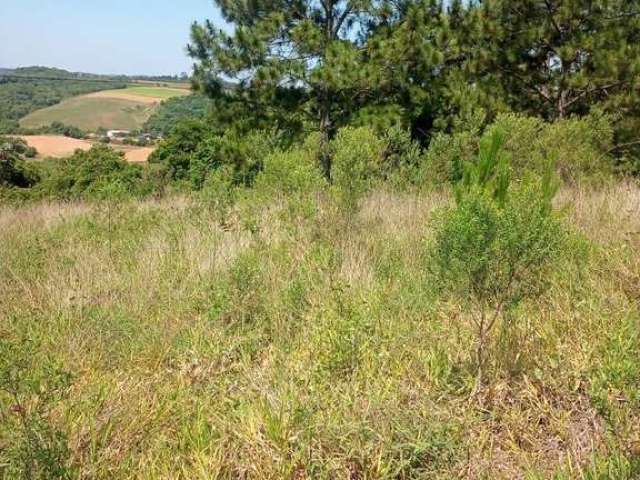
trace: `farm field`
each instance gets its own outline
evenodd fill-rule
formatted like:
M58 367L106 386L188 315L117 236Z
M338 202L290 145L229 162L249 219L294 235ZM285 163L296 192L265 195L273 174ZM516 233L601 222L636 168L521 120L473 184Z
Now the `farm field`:
M172 98L176 96L188 95L191 91L187 88L175 87L165 87L143 86L134 85L136 86L131 86L119 91L139 96L164 99ZM117 94L118 90L115 91Z
M152 113L154 109L161 101L177 96L188 95L188 90L176 88L170 88L143 86L132 86L125 89L106 90L71 98L53 106L35 111L20 120L20 126L27 128L37 128L49 125L56 121L88 131L93 131L99 128L128 130L140 128L146 121Z
M135 129L141 127L150 115L153 107L146 103L123 98L103 98L89 95L71 98L56 105L29 114L20 121L20 126L28 128L37 128L47 126L56 121L88 131L92 131L102 127L108 129Z
M159 103L164 100L178 96L183 96L191 93L186 89L146 86L130 86L124 89L105 90L86 95L92 98L105 98L126 99L139 102L151 104Z
M135 80L133 83L136 85L142 85L154 87L164 87L174 89L191 90L191 83L188 81L172 81L146 80Z
M95 144L91 141L78 139L57 135L34 135L32 136L21 136L27 143L38 151L38 158L41 159L49 157L60 158L72 155L76 149L88 150ZM149 156L153 151L154 147L141 147L122 145L111 145L115 150L125 152L125 159L131 163L146 162Z

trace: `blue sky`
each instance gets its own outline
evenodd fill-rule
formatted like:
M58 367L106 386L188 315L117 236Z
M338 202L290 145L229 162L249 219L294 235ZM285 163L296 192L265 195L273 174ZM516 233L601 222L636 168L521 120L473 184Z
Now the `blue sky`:
M190 72L192 62L184 51L189 39L189 26L195 20L201 21L207 18L222 26L223 22L212 0L0 0L0 67L10 67L38 65L64 68L73 71L109 74L178 74L184 71Z

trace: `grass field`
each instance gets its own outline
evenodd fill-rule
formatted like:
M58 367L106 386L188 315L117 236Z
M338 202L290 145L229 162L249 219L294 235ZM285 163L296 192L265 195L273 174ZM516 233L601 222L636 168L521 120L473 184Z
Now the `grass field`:
M449 194L371 192L348 223L322 195L265 201L248 196L227 210L194 196L125 203L50 203L0 208L0 362L12 381L0 391L0 471L9 479L23 450L67 469L70 478L121 479L455 479L634 479L640 474L640 187L622 182L602 189L564 188L557 201L577 239L570 259L551 276L548 290L539 301L523 304L515 313L520 321L500 326L493 350L490 388L470 399L475 380L472 331L462 306L440 301L425 276L424 252L435 210L451 201Z
M134 85L139 85L170 88L172 89L191 90L192 84L188 81L167 81L141 80L134 81Z
M20 126L28 128L36 128L48 125L56 121L88 131L93 131L101 127L108 129L121 129L128 130L140 128L150 116L154 108L163 100L177 96L190 94L187 89L141 86L131 86L125 89L108 90L71 98L58 104L32 113L21 119Z
M112 91L116 94L120 92L123 92L127 94L143 96L147 97L158 98L163 100L177 96L187 95L191 93L188 89L180 88L155 87L149 86L140 86L137 85L133 86L129 86L125 89Z
M88 131L93 131L101 127L108 129L135 129L141 127L151 114L153 107L144 103L121 98L106 98L87 96L79 96L64 101L59 104L32 113L20 120L20 126L28 128L36 128L48 125L56 121Z

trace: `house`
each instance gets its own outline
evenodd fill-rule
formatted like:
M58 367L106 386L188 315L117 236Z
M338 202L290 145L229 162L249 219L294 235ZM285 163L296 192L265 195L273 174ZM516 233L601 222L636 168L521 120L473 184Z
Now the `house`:
M125 138L130 135L130 131L128 130L110 130L108 131L107 132L107 136L110 140L121 139Z

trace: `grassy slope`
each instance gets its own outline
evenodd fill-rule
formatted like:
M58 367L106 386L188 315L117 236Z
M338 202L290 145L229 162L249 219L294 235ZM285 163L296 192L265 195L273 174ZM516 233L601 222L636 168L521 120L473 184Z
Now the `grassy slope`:
M640 378L640 236L640 188L621 185L602 192L564 191L559 202L576 201L567 219L591 243L581 268L567 264L552 280L551 289L539 303L523 306L519 320L494 347L493 388L469 403L474 375L469 363L472 341L464 315L456 305L441 305L424 280L421 255L433 210L448 201L440 195L371 194L354 223L346 224L324 201L245 202L232 212L218 212L191 200L176 198L108 207L85 204L52 204L0 209L0 310L6 339L30 338L42 358L59 362L74 375L70 396L56 409L51 421L68 434L73 460L91 478L524 478L579 477L587 471L610 473L596 478L633 478L624 457L640 450L638 382ZM17 433L0 428L0 446ZM521 346L514 351L505 347L517 338Z
M94 130L100 127L111 129L133 129L141 127L151 114L152 109L149 105L129 100L114 98L96 98L81 96L66 100L61 103L35 112L23 118L20 123L22 127L33 128L48 125L56 120L65 124L75 126L84 130Z
M28 128L36 128L48 125L55 121L90 131L102 127L109 129L133 129L140 128L150 116L155 107L141 102L136 102L133 96L163 100L178 96L190 94L188 90L173 88L138 86L130 86L125 89L109 90L100 92L100 97L80 96L69 99L53 106L36 111L21 119L20 126ZM121 94L125 98L118 98Z
M121 91L123 93L158 98L163 99L163 100L177 96L187 95L190 94L190 90L179 88L151 87L147 86L139 86L128 86L126 89L113 91L116 93Z

